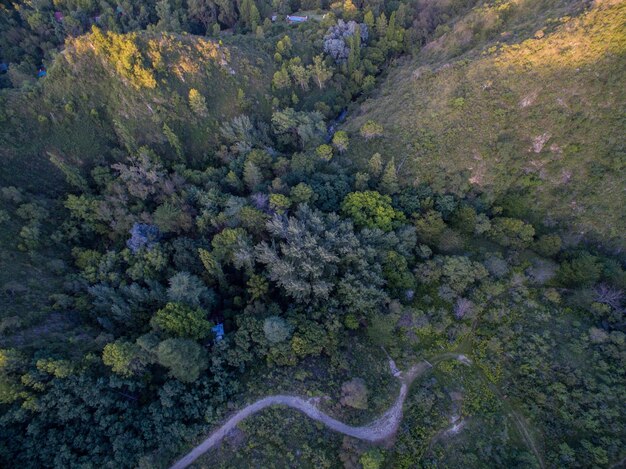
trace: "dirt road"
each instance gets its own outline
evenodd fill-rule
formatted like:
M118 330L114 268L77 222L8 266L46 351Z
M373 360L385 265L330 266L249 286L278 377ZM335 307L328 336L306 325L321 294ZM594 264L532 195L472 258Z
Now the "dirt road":
M293 408L303 413L312 419L320 422L332 430L359 439L372 442L383 440L395 434L402 417L402 408L408 392L409 387L413 380L432 367L428 362L424 361L415 365L405 373L396 374L401 384L399 395L394 403L383 415L366 426L354 427L339 421L329 416L316 407L314 399L304 399L296 396L282 395L267 396L251 404L237 412L200 444L173 465L170 469L183 469L187 467L203 454L219 443L240 422L265 408L276 405L281 405ZM455 354L450 356L458 359Z

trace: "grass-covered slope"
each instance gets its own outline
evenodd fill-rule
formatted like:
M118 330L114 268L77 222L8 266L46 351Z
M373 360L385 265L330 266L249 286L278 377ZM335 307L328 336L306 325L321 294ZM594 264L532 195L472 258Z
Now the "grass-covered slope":
M500 200L511 215L529 218L536 224L571 223L576 232L607 241L618 241L626 226L624 207L624 139L626 91L626 3L616 1L595 2L586 12L577 16L535 20L536 29L525 24L525 31L536 31L526 40L512 44L476 39L478 29L483 32L497 8L483 5L472 10L466 18L483 18L480 28L461 27L462 21L424 49L415 61L394 71L383 85L377 96L363 104L348 125L354 135L367 120L374 120L384 126L384 137L376 141L355 140L349 155L364 164L364 157L377 151L387 158L394 158L404 180L430 183L439 190L458 193L475 191ZM460 60L441 60L446 51L458 49L462 44L475 44ZM499 38L511 36L505 25L493 20ZM514 4L518 7L528 2L500 2L499 5Z
M48 70L48 75L29 89L7 90L0 98L2 103L0 115L3 125L0 131L0 184L16 185L32 189L53 188L64 178L58 168L64 166L88 168L95 163L119 159L143 145L149 145L168 157L198 163L217 145L220 125L243 113L253 116L269 112L266 97L271 75L268 69L272 62L261 53L225 45L199 37L144 32L126 34L104 33L95 28L91 33L68 41ZM50 163L51 156L56 165Z

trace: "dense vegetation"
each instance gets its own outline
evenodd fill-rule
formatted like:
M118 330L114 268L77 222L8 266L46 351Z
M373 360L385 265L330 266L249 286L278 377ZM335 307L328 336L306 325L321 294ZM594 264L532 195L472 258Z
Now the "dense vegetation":
M415 382L405 405L404 420L394 441L376 446L334 434L290 410L275 408L242 423L221 447L200 459L200 467L572 467L615 467L626 458L626 322L624 316L623 201L624 6L622 2L498 1L357 1L161 0L157 2L59 1L5 1L0 10L0 230L0 462L3 467L165 467L238 407L273 392L319 397L325 412L356 425L365 423L388 407L398 389L387 368L387 352L404 369L422 359L436 359L429 374ZM467 354L472 364L436 360L447 352ZM307 22L289 25L283 17L294 12L309 16Z

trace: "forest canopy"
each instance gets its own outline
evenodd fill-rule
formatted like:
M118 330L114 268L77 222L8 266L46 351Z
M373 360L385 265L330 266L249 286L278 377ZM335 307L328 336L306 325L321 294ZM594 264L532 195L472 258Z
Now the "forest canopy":
M619 67L626 51L618 25L625 12L623 2L375 0L160 0L10 1L0 5L0 437L0 464L4 467L166 467L216 429L236 410L270 394L302 396L336 419L358 427L379 417L392 405L400 387L388 367L391 359L399 377L417 363L429 365L408 389L401 423L392 441L374 444L336 433L282 407L272 407L240 423L221 445L198 460L201 467L314 467L318 468L501 467L620 467L626 456L626 380L625 261L617 231L623 212L610 230L581 231L577 223L594 219L593 206L571 205L571 213L552 217L545 198L560 207L564 196L588 196L583 185L568 186L569 177L610 173L608 185L624 180L619 116L606 120L605 145L589 164L589 142L571 136L596 134L599 120L566 114L585 99L606 102L598 111L611 113L624 83ZM587 50L597 63L596 79L580 64L574 94L558 113L538 95L510 106L516 88L497 80L509 74L523 52L563 46L564 37L582 38L582 31L595 31ZM550 147L557 132L520 145L511 108L544 118L541 105L572 143ZM571 165L554 191L544 167L555 162ZM506 161L516 184L498 185L500 158ZM447 166L461 156L471 159L471 169ZM528 65L541 77L544 69L528 55ZM474 135L487 142L475 151Z

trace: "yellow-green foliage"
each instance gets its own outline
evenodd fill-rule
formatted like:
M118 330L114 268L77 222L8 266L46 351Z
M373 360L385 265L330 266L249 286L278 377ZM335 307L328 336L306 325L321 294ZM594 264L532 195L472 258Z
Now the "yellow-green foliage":
M133 87L138 88L144 87L149 88L153 88L157 85L152 71L143 64L145 60L138 48L136 42L137 33L131 33L124 35L108 31L104 34L98 27L93 27L91 36L83 36L74 41L74 46L78 53L84 52L86 48L91 47L94 52L106 63L106 66L114 68L119 75L127 80Z
M549 19L550 9L543 12L544 21L535 19L535 25L527 27L529 39L509 45L472 39L475 49L462 61L424 65L424 61L432 59L432 49L426 47L416 63L402 67L389 77L378 96L364 103L359 114L347 125L353 134L370 119L379 122L393 138L369 141L354 137L347 156L366 165L363 156L378 150L383 156L394 156L401 167L400 177L407 182L419 181L432 184L436 190L458 192L477 190L498 197L512 190L527 194L524 203L533 221L558 220L569 222L586 234L623 244L620 238L625 229L623 181L625 168L622 147L626 96L626 30L624 26L625 2L605 1L595 3L590 10L576 17ZM510 8L526 8L529 0ZM470 15L485 14L485 6Z

